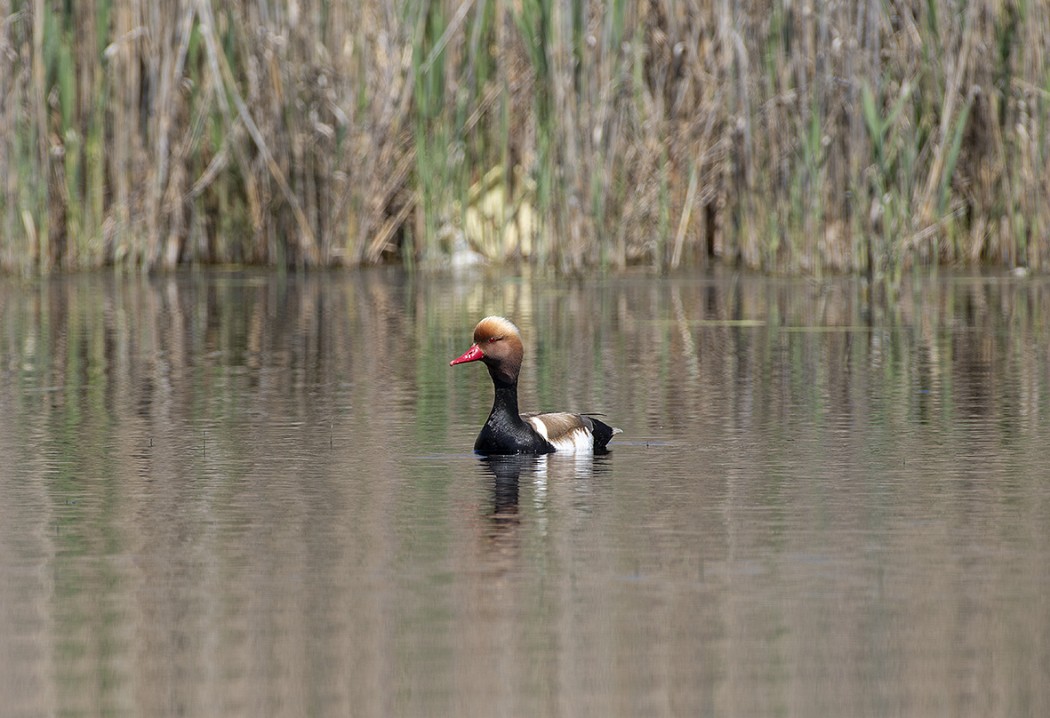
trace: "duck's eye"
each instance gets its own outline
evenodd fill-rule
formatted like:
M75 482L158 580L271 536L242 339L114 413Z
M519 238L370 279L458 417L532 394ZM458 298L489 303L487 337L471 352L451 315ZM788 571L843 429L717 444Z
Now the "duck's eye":
M490 344L495 342L501 339L503 337L498 336L494 336L487 339Z

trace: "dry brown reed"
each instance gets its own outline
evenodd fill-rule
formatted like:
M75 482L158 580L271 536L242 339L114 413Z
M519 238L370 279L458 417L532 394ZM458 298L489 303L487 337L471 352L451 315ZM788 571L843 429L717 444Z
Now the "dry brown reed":
M565 270L644 263L665 269L721 259L771 271L860 271L891 278L913 265L988 263L1045 269L1050 261L1050 101L1050 7L1021 0L859 0L821 3L743 0L590 1L470 0L321 1L97 0L93 3L0 0L0 266L23 274L109 264L159 270L185 263L249 263L290 266L488 259L551 263Z

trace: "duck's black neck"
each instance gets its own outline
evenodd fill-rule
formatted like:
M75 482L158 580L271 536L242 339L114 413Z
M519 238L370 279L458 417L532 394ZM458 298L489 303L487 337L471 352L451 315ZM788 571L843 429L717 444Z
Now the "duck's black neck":
M509 381L501 377L494 368L489 368L494 387L494 401L492 411L492 415L499 413L505 414L513 421L521 421L518 406L517 381Z
M553 447L528 424L521 417L518 409L517 382L500 376L498 372L490 367L494 388L494 400L491 412L475 443L475 451L484 454L541 454L553 451Z

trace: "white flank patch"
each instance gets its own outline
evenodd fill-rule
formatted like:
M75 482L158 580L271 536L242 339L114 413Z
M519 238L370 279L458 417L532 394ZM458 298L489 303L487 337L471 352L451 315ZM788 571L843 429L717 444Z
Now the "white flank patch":
M528 417L527 420L545 440L549 441L557 452L567 453L586 452L593 452L594 443L592 433L584 427L573 429L564 435L552 440L544 423L539 417Z
M546 426L543 422L536 417L526 417L526 421L532 425L533 427L544 439L549 441L549 438Z

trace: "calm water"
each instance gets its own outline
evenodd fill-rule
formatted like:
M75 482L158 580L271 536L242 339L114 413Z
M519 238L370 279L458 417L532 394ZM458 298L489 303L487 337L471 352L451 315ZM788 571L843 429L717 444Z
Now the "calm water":
M478 275L430 277L371 272L288 278L226 272L155 279L84 276L34 283L0 282L0 698L5 716L542 716L1047 716L1050 701L1050 280L946 277L906 285L896 299L870 301L853 281L789 281L727 276L559 281ZM521 389L522 408L599 410L624 431L607 457L482 461L470 452L492 397L481 365L447 366L469 343L474 322L488 313L506 313L522 327L527 351Z

